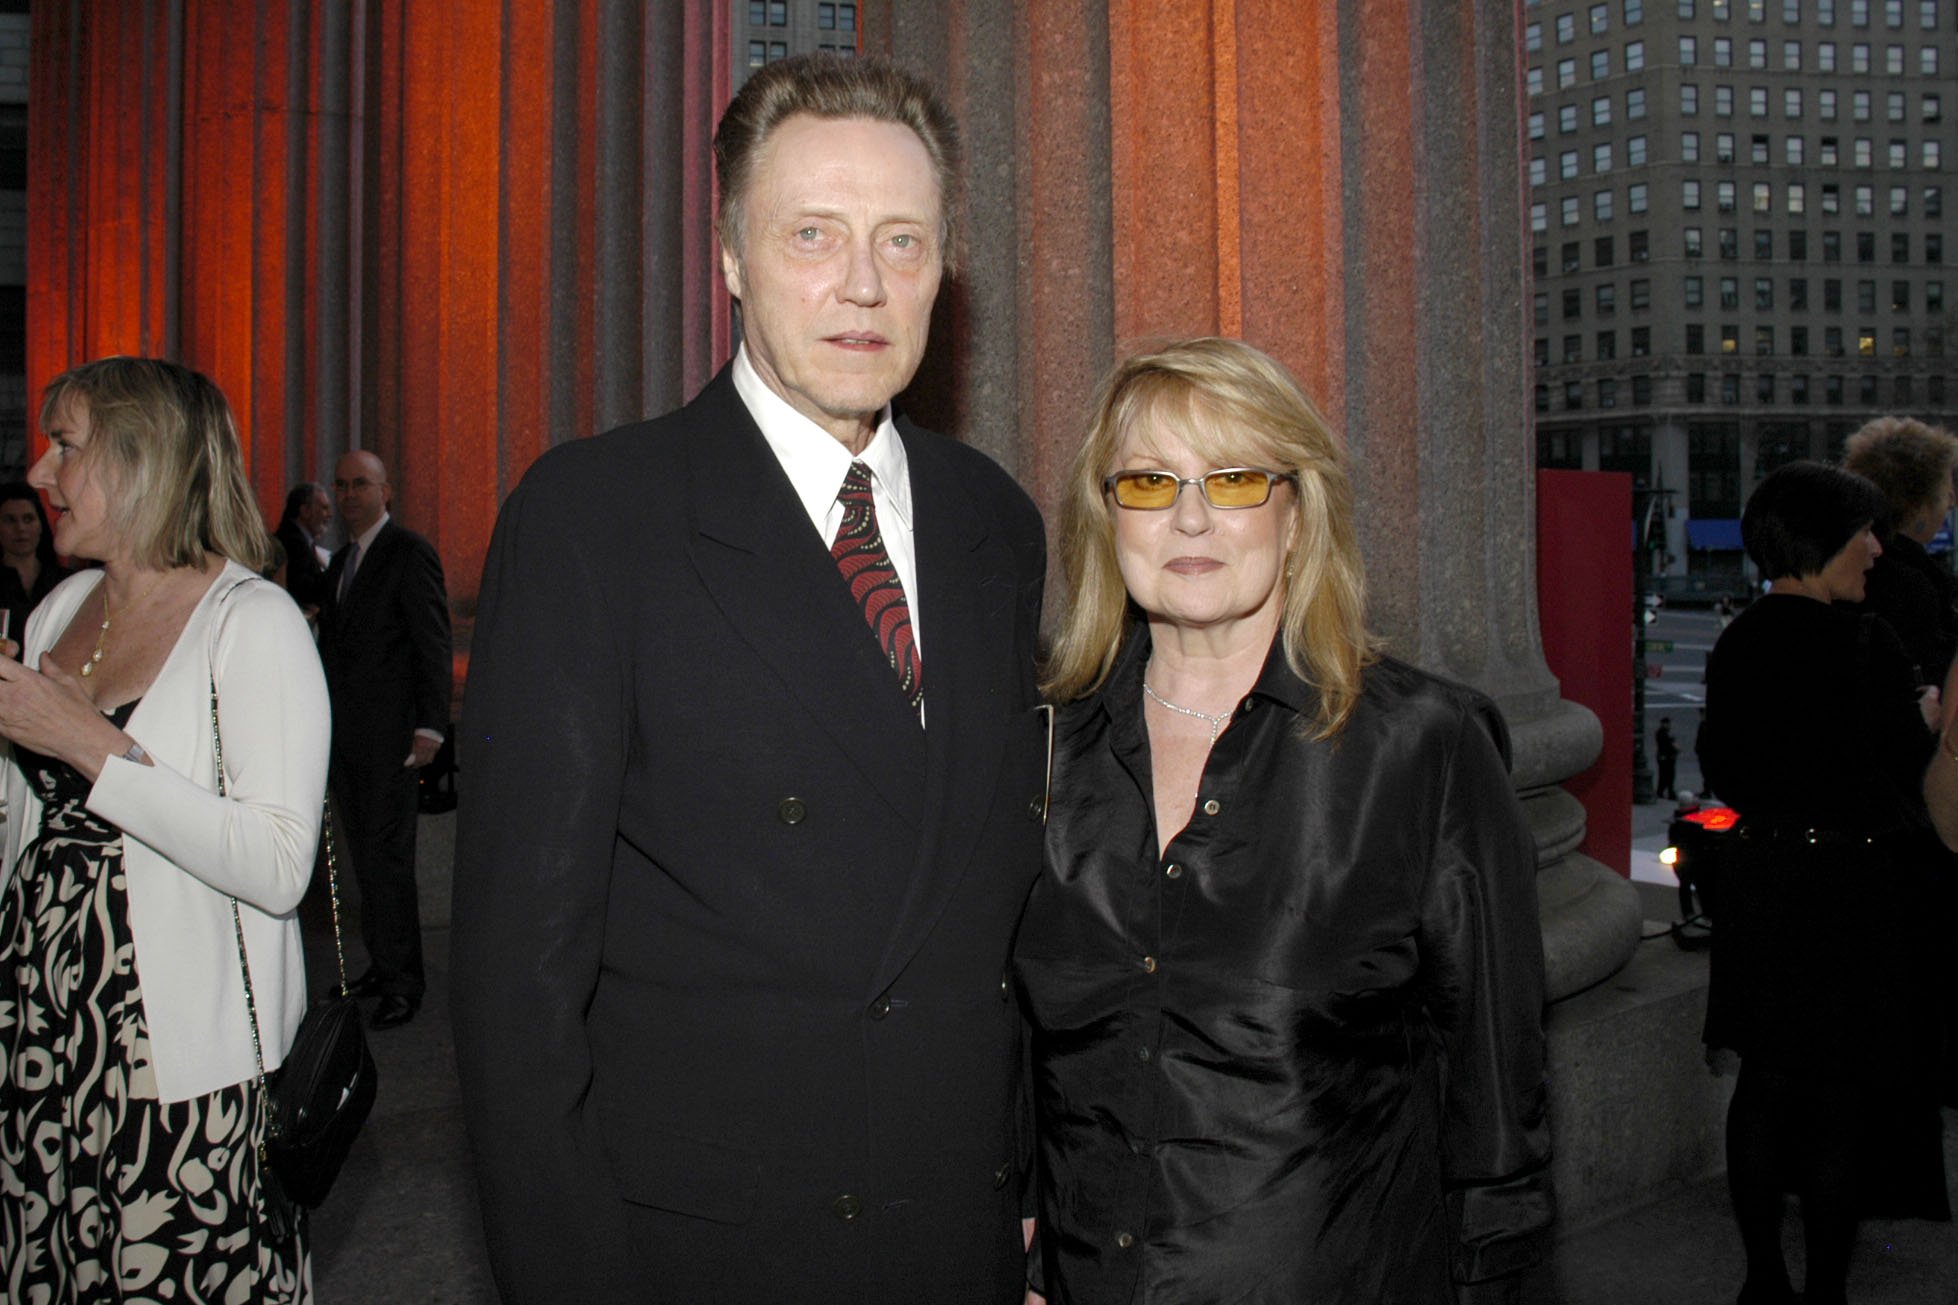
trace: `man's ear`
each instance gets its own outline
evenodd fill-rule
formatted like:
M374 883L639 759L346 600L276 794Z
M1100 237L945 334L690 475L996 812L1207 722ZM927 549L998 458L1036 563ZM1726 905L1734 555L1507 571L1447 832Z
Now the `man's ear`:
M721 249L721 263L724 283L729 294L733 299L739 300L743 299L741 263L736 252L724 244Z

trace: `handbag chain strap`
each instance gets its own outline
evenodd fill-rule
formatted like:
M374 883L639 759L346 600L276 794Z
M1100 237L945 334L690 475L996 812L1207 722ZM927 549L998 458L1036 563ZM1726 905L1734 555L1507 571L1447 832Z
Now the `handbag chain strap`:
M260 1088L259 1098L269 1137L277 1126L272 1116L254 992L238 899L229 897L246 998L254 1056ZM330 803L323 803L322 826L327 858L336 958L340 979L340 992L348 991L337 883L337 860L332 829ZM216 792L223 797L228 792L223 763L217 693L213 676L210 685L210 715L216 777ZM262 1162L265 1157L265 1142L261 1141L258 1148Z

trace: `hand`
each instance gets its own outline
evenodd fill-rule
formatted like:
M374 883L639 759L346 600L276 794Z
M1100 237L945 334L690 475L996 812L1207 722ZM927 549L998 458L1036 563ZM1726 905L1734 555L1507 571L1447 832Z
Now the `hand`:
M127 737L98 712L79 681L44 654L38 672L9 659L0 659L0 732L20 746L68 762L93 782L107 756L127 750Z
M403 761L404 768L419 769L430 765L440 746L439 741L417 733L412 740L410 753Z
M1918 704L1921 715L1927 728L1933 731L1938 731L1943 715L1943 709L1940 689L1934 685L1920 687L1918 698Z
M1706 1062L1711 1073L1718 1077L1733 1077L1738 1073L1740 1058L1738 1053L1731 1048L1709 1046L1705 1052Z

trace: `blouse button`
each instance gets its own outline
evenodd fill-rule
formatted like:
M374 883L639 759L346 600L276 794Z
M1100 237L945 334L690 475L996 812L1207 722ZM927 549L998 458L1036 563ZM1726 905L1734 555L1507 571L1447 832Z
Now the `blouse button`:
M1155 973L1158 968L1158 963L1156 958L1152 956L1144 956L1141 961L1141 965L1145 972L1150 973Z
M1221 804L1214 798L1205 801L1202 808L1205 814L1213 816L1217 815L1221 809Z
M1117 1234L1116 1242L1119 1248L1126 1250L1133 1247L1135 1243L1135 1237L1130 1233L1125 1231Z
M1168 878L1172 880L1180 879L1183 873L1183 867L1177 863L1173 863L1166 867L1165 873Z
M1146 1045L1138 1047L1136 1054L1139 1060L1146 1063L1150 1061L1152 1057L1151 1049Z

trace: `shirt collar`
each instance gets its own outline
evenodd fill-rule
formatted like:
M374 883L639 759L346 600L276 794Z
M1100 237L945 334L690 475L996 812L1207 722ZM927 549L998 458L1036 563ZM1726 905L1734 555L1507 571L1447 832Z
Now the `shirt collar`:
M391 514L384 510L379 519L356 539L360 552L360 556L364 558L370 550L375 539L391 518Z
M736 353L731 376L738 393L810 517L820 527L836 500L852 461L863 461L872 473L880 522L885 511L895 512L898 524L908 530L913 527L911 490L905 446L894 426L891 406L887 403L880 413L876 431L862 453L854 456L837 440L769 388L754 369L744 343Z
M1097 696L1102 710L1113 714L1119 704L1141 699L1143 679L1152 645L1148 624L1143 618L1131 617L1124 634L1123 643L1108 677ZM1285 654L1282 635L1273 639L1262 669L1248 696L1264 698L1284 706L1301 715L1308 715L1318 710L1318 692L1294 672Z

